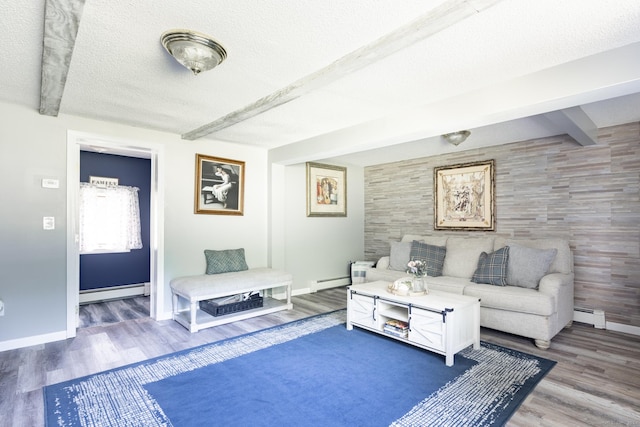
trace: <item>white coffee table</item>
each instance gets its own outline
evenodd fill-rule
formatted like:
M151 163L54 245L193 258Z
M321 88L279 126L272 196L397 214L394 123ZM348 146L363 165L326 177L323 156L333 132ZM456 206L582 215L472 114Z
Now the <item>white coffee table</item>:
M378 281L367 283L348 286L347 305L347 329L351 330L355 326L388 336L445 356L446 366L453 366L455 354L471 345L476 349L480 348L480 302L478 298L443 292L430 291L428 295L412 296L399 296L388 292L389 282ZM409 326L405 337L385 332L385 324L394 321L404 322Z

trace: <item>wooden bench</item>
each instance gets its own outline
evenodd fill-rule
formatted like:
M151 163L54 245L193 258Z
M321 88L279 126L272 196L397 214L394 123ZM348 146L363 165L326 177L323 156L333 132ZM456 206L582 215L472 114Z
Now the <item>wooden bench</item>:
M234 272L178 277L171 280L170 285L173 296L173 319L193 333L206 328L279 311L292 309L291 297L292 275L284 271L263 267ZM206 313L199 308L200 301L242 294L252 292L260 292L264 299L263 307L215 317ZM284 287L286 292L286 299L280 300L272 298L274 288Z

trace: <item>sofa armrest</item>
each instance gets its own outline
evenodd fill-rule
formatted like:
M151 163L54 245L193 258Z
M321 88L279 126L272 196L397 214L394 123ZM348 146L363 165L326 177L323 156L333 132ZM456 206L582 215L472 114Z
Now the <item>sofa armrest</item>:
M553 273L545 276L540 280L539 287L539 291L545 294L554 296L555 300L558 323L558 327L556 332L572 322L573 318L574 304L574 273L565 274L561 273Z
M384 256L380 258L376 264L375 268L380 269L388 269L390 262L390 257L388 256Z
M539 283L539 291L545 294L557 296L561 292L562 288L570 287L572 290L574 282L574 277L573 273L569 274L557 273L551 273L543 276Z

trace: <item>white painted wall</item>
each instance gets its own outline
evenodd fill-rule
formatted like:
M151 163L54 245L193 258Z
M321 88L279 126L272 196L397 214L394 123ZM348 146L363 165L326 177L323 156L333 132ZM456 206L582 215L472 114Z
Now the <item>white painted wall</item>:
M166 147L165 194L165 277L168 282L171 278L185 275L204 274L206 265L203 250L208 249L227 249L244 248L247 264L251 267L261 267L268 266L267 223L267 163L266 150L220 142L200 141L186 141L180 140L178 144L170 144ZM194 214L194 191L195 157L196 153L211 155L245 162L244 216L222 215ZM165 308L170 311L171 306L170 301L166 301Z
M284 269L294 274L294 293L307 293L313 280L348 276L348 261L362 259L364 252L364 226L363 169L347 164L347 200L348 216L344 218L306 218L306 164L269 166L267 151L255 147L208 140L186 141L176 135L64 115L57 117L41 116L37 110L0 102L0 116L4 119L0 131L0 178L3 183L0 197L0 297L5 303L5 316L0 316L0 351L62 339L67 336L66 272L67 218L67 134L68 130L102 136L112 140L140 141L144 145L163 146L163 161L160 167L164 185L163 228L164 246L164 304L164 313L157 313L160 318L169 318L171 308L169 282L173 277L205 273L204 249L244 248L249 267L272 266ZM195 157L197 153L245 161L245 191L244 216L194 215ZM55 216L56 231L42 231L42 216ZM41 188L42 178L58 178L61 188L54 190Z
M272 207L272 229L277 230L270 241L282 243L273 248L273 258L282 260L287 271L291 272L294 278L293 293L298 294L316 290L312 287L314 281L348 276L349 261L363 259L364 253L364 210L363 187L364 172L363 168L351 165L337 165L347 167L347 217L306 217L306 163L288 166L273 165L273 175L277 176L277 183L281 193L274 196L277 201Z
M57 125L54 118L40 116L35 112L22 107L16 108L0 103L0 115L2 122L0 129L0 232L0 298L4 301L5 315L0 318L0 342L7 340L17 340L36 335L46 335L49 340L65 338L66 328L66 129ZM42 189L43 178L59 179L59 189ZM43 231L43 216L55 217L55 230Z
M66 200L67 191L66 160L67 131L71 130L131 141L162 145L164 149L163 171L165 188L164 207L164 284L164 314L159 312L159 317L170 317L169 279L179 275L205 273L204 249L245 248L248 265L253 266L266 266L268 261L267 226L267 153L263 149L214 141L183 141L180 136L63 115L56 118L40 115L36 110L0 103L0 116L4 118L0 131L0 176L2 180L0 219L0 298L5 301L5 316L0 317L0 350L65 338L66 334L66 225L67 221ZM194 215L195 157L197 153L245 161L245 216ZM61 188L54 190L41 188L42 177L59 179ZM55 216L56 230L42 231L42 216Z

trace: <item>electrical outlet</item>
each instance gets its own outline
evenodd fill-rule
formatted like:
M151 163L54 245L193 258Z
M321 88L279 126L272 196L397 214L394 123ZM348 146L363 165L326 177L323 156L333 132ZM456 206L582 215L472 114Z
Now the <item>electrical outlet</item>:
M4 316L5 312L4 308L4 304L3 300L0 300L0 316Z

